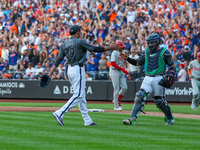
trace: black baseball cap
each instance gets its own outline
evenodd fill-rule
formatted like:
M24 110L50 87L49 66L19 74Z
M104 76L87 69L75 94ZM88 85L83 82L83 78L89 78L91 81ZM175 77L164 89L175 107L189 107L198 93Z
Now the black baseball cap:
M70 35L72 35L81 30L80 26L78 25L74 25L70 27L70 32L69 30Z

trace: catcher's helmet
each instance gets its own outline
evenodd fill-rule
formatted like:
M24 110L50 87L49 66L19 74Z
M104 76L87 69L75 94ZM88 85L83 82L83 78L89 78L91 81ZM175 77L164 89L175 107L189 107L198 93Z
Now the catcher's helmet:
M125 48L125 46L122 41L118 41L115 43L121 47L121 48Z
M159 34L153 33L152 34L148 36L146 40L148 47L150 51L150 52L154 52L159 45L160 43L160 38ZM152 44L153 43L155 44Z

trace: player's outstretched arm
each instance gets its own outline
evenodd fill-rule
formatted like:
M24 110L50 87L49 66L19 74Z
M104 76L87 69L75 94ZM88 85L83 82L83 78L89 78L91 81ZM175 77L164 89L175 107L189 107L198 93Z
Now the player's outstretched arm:
M121 58L122 58L127 61L131 64L137 66L139 66L138 62L136 62L138 61L129 57L128 58L128 54L120 53Z
M107 46L105 47L105 51L113 50L117 50L121 52L123 49L121 49L119 44L112 44L111 46Z
M101 47L96 47L92 50L95 52L102 52L112 50L119 50L120 52L120 47L116 44L114 44L110 46L103 47L99 46Z

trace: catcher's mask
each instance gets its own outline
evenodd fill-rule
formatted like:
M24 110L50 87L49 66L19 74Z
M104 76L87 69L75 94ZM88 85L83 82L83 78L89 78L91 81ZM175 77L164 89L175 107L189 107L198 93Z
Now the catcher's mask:
M160 42L160 36L158 34L154 33L152 33L152 34L148 36L146 40L148 48L149 48L150 52L155 52L156 48L159 46Z

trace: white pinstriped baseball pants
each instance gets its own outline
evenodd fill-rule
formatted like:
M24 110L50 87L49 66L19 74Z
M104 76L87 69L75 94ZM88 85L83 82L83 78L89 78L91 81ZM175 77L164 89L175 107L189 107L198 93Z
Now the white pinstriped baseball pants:
M85 123L84 125L89 125L93 122L89 115L88 114L87 103L85 97L85 88L86 84L85 79L85 68L78 65L68 65L68 77L69 81L71 84L73 88L74 92L73 96L69 99L67 103L58 110L57 109L56 114L62 117L63 118L65 113L66 113L72 108L78 104L80 110Z

